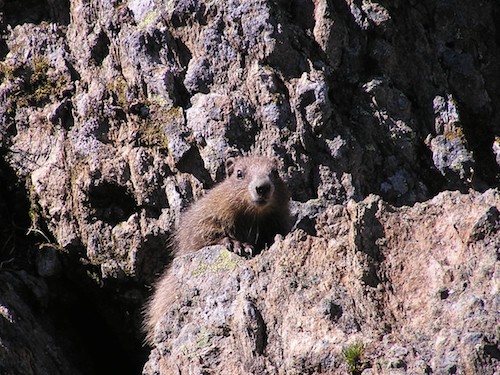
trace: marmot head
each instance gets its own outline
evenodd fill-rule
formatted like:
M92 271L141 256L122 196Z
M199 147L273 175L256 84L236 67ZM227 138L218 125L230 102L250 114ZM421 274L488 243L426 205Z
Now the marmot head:
M275 196L277 184L283 184L278 172L278 162L276 158L258 157L243 157L241 158L230 158L225 162L227 178L237 185L244 196L240 197L251 203L253 208L258 211L264 211L275 203Z

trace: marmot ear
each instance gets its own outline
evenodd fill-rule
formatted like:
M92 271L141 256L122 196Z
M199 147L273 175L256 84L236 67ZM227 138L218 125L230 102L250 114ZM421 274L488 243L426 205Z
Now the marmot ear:
M225 163L226 177L230 177L234 171L235 159L233 158L228 158Z

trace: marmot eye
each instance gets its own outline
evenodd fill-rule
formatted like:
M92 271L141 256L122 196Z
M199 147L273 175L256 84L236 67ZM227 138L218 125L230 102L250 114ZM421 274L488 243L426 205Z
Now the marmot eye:
M236 175L238 179L243 179L244 175L242 170L237 170Z

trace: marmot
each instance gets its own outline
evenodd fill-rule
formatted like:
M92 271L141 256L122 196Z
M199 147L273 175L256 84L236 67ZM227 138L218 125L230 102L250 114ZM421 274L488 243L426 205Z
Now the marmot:
M174 257L181 256L198 250L205 246L217 244L223 244L230 250L240 255L251 256L273 243L276 234L285 234L290 228L289 194L285 184L278 174L276 158L249 156L228 159L225 164L227 178L212 189L183 213L174 238ZM146 305L144 327L147 335L146 339L149 344L153 343L154 328L167 309L175 301L177 289L175 278L167 268L155 286L155 292Z

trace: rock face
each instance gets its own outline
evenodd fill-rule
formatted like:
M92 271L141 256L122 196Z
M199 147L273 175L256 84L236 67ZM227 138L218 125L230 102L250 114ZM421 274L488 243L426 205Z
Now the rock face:
M498 312L500 307L498 253L500 245L500 194L496 189L482 194L441 193L432 200L411 207L395 208L373 195L358 203L350 202L346 206L332 205L316 218L314 236L298 229L266 251L248 262L220 247L207 248L199 253L174 260L172 267L184 289L183 294L165 315L165 319L157 326L155 346L143 374L202 373L259 374L349 373L342 353L346 346L358 342L364 347L358 369L367 374L392 373L437 373L492 374L499 369L498 352Z
M0 372L10 374L122 373L189 373L439 373L492 374L499 371L498 284L500 145L500 47L497 22L500 6L492 0L476 4L465 1L382 2L339 0L248 1L164 0L51 0L39 1L0 1L2 39L0 43L0 240L0 277L3 281L0 302ZM171 266L185 285L185 297L169 310L157 329L154 348L142 347L141 308L155 278L170 261L171 235L182 209L223 178L223 165L228 149L277 156L292 195L296 225L288 235L256 258L245 262L217 246L174 261ZM108 361L124 368L99 368L106 350L110 350ZM362 354L353 358L346 353L357 344Z

